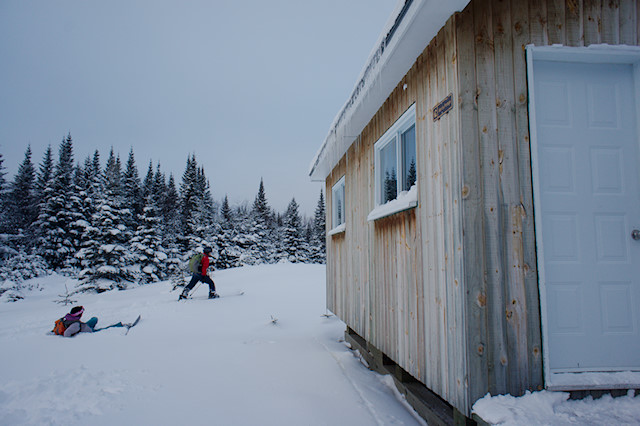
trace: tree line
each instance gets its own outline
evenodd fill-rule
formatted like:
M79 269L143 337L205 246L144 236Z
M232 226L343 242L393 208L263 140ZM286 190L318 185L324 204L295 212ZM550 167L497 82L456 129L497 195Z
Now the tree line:
M148 283L182 275L185 261L204 246L212 246L212 265L217 269L265 263L290 262L325 263L325 211L324 198L321 191L313 218L302 218L295 199L291 200L285 212L279 214L269 207L263 181L259 183L258 192L252 204L246 202L232 207L227 196L219 203L214 201L204 168L197 163L195 154L189 155L181 181L177 184L172 174L167 177L160 167L150 162L145 177L140 177L132 148L124 165L112 148L103 166L98 149L82 163L74 163L72 138L70 134L61 141L56 160L50 145L36 171L29 146L12 182L8 180L0 153L0 206L2 213L0 224L0 279L16 281L54 271L78 277L80 290L104 291L115 287L124 288L131 283Z

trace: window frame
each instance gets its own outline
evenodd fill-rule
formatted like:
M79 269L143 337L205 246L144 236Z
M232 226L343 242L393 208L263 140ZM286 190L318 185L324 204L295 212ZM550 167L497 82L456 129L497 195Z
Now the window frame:
M382 150L390 144L395 142L396 158L396 199L404 190L404 182L405 178L404 173L400 173L403 169L403 150L402 135L414 125L414 129L416 125L415 103L410 106L382 136L378 140L374 145L375 155L374 172L375 186L375 206L378 207L385 204L383 201L382 193L384 185L382 184L381 155ZM415 144L417 150L417 131L415 131ZM391 199L389 202L395 201Z
M346 210L345 206L346 202L346 191L345 176L342 176L332 187L331 192L332 196L331 201L331 224L332 228L328 234L333 235L345 231L346 227ZM341 212L342 222L336 224L338 216L338 207L336 201L339 198L335 195L340 192L341 190L341 200L342 198Z

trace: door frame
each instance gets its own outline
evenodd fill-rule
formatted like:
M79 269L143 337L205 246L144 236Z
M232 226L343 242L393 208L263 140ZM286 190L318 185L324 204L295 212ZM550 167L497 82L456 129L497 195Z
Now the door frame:
M640 100L640 46L630 46L594 45L587 47L571 47L559 45L547 46L528 45L525 50L527 67L528 98L532 184L533 188L534 218L541 322L543 365L545 388L553 390L602 389L626 389L640 386L640 372L631 374L607 373L554 373L550 371L548 338L548 320L544 258L544 242L542 238L542 217L535 214L536 206L540 206L540 192L537 124L536 118L534 62L543 60L567 63L618 64L632 64L636 100ZM640 101L636 105L636 133L640 147Z

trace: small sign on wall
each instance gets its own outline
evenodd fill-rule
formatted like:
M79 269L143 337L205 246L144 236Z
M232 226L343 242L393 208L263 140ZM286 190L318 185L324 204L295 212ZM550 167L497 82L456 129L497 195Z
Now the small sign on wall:
M433 109L433 122L438 121L441 117L449 112L453 107L453 98L451 92L446 98L436 105Z

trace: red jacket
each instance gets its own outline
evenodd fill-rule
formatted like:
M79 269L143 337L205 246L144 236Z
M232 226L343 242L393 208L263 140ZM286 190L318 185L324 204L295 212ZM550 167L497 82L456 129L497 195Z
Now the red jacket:
M202 259L202 268L201 273L202 275L206 275L207 273L207 269L210 263L209 258L209 256L205 253L204 252Z

